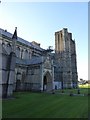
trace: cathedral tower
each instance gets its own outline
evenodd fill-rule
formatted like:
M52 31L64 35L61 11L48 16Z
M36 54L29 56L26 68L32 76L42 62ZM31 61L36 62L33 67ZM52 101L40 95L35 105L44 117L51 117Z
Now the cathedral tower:
M56 32L55 33L55 50L56 58L59 68L56 68L59 70L58 75L59 76L58 80L62 82L61 83L62 88L71 88L75 86L76 86L77 83L74 81L77 81L77 72L76 57L75 43L76 42L72 40L72 33L69 33L67 28L63 28L63 30Z

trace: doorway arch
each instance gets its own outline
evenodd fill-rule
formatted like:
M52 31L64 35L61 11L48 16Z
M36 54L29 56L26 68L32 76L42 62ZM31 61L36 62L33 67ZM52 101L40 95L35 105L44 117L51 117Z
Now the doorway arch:
M43 79L43 91L48 91L52 90L53 85L52 78L52 77L49 71L47 71L44 76Z

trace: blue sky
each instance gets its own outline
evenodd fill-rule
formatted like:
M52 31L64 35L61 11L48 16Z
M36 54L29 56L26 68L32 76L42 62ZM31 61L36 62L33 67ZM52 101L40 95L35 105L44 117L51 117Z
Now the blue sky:
M78 74L79 78L88 79L88 3L86 2L45 2L43 3L39 2L35 3L27 2L9 2L7 3L1 3L0 6L0 17L1 15L0 23L0 27L12 33L14 32L14 29L17 25L18 31L18 36L25 39L29 41L35 41L41 43L41 47L46 48L48 48L48 46L53 46L53 50L55 47L55 38L54 33L64 28L68 28L68 32L72 32L73 38L76 42L77 62Z

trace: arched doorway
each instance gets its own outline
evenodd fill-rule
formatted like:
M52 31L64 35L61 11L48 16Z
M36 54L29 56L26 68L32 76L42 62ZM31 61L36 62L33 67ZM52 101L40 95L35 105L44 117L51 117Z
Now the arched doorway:
M48 77L44 76L43 85L43 91L46 91L47 82L47 78Z
M52 90L53 86L52 77L50 73L48 72L46 72L43 78L43 91L48 91Z

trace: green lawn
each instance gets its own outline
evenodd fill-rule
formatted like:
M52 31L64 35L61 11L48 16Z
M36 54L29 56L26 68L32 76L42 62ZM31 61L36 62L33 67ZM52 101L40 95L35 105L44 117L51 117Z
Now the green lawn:
M83 85L79 85L80 88L90 88L90 84L85 84Z
M66 89L60 90L62 89L58 90L55 90L55 93L60 93L67 94L67 95L71 93L72 92L74 94L78 94L78 89ZM79 88L81 96L82 95L87 95L89 91L89 89L85 88L81 88L83 87Z
M78 85L79 91L80 89L80 94L88 95L86 94L90 93L90 84L85 84L83 85ZM72 92L74 94L78 94L78 89L66 89L60 90L62 89L58 90L55 90L55 93L60 93L67 94L67 95L71 93Z
M3 100L3 106L2 110L3 114L3 118L87 118L88 114L88 96L76 96L62 95L58 94L42 93L35 93L27 92L23 92L21 93L16 93L13 95L17 98L13 99Z

